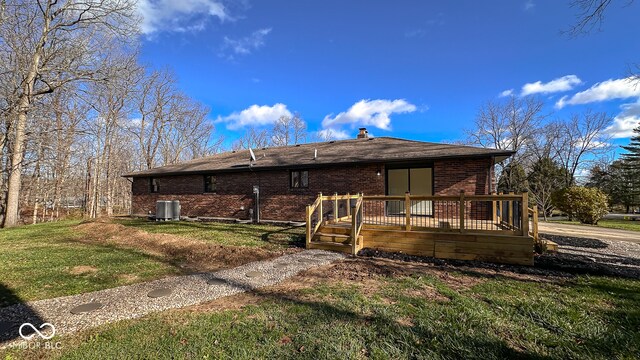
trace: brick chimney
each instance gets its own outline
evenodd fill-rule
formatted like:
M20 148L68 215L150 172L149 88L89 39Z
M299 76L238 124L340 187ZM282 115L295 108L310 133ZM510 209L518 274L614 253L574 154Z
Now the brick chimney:
M367 132L366 128L359 128L359 132L357 136L357 139L361 139L368 138L368 130Z

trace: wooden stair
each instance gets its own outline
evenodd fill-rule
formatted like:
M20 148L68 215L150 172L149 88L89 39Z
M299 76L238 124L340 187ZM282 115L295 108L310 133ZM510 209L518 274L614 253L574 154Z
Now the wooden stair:
M352 253L353 249L352 237L350 236L351 228L340 226L322 225L314 235L309 245L309 249L316 249L334 251L346 253ZM357 243L358 249L362 247L363 241L363 236L358 236Z

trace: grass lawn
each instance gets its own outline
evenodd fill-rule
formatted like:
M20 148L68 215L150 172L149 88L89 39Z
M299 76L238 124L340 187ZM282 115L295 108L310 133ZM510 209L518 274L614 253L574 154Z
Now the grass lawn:
M630 359L640 356L640 281L602 277L555 278L546 276L522 275L508 272L488 273L471 269L441 269L432 266L394 273L385 268L407 268L406 263L366 259L358 259L336 264L331 271L317 269L259 293L238 295L209 305L160 313L137 320L124 321L58 339L61 343L61 350L9 350L5 355L11 358L61 357L67 359L143 358L236 359L274 358L339 359L379 358L386 359L423 358L446 359L494 359L517 358L544 359ZM367 267L370 274L364 277L360 272Z
M284 246L304 245L305 227L285 227L269 225L254 225L230 223L200 222L157 222L140 219L121 218L113 221L126 226L133 227L152 233L164 233L182 236L223 245L270 247L278 248Z
M280 255L275 250L289 248L298 241L304 230L271 226L259 226L236 224L153 223L142 220L120 220L127 228L114 224L93 223L81 225L80 221L65 221L32 225L0 230L0 307L14 303L88 292L178 274L238 266L239 264ZM234 253L234 258L227 255L227 248L218 245L242 245ZM145 232L177 234L177 236L150 235ZM96 225L86 230L82 230L85 225Z
M81 242L83 235L73 229L80 221L63 221L59 222L39 224L0 230L0 306L21 301L34 300L81 293L127 284L133 279L140 281L156 278L165 275L177 273L177 269L153 258L142 252L130 249L123 249L107 244L87 244Z
M606 228L618 229L634 231L640 231L640 221L621 220L615 219L601 219L596 226ZM553 221L553 220L549 223L556 223L577 225L590 226L595 226L582 224L577 221Z

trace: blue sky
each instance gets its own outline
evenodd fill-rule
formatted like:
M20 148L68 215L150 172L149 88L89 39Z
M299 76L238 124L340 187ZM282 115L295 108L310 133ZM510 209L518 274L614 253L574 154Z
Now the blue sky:
M614 0L607 14L602 29L575 39L560 34L573 23L577 10L570 7L568 0L437 1L305 1L143 0L140 6L143 33L142 61L154 67L171 67L178 77L181 89L211 108L211 118L228 146L249 125L267 127L281 115L298 112L307 123L310 133L329 130L339 137L354 137L358 127L365 126L376 136L394 136L430 141L448 141L464 139L464 129L471 127L479 107L488 100L499 100L501 93L510 91L514 96L540 96L545 102L545 110L555 118L586 110L605 111L616 117L610 132L616 144L625 144L632 128L640 122L640 88L626 81L629 65L640 62L639 23L640 4Z

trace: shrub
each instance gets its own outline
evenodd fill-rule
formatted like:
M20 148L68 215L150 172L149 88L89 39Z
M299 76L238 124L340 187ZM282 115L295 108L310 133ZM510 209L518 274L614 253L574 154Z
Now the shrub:
M570 218L575 219L585 224L596 224L602 217L608 213L608 196L600 190L595 188L590 188L577 186L573 186L559 191L555 193L552 201L557 208L567 214Z

